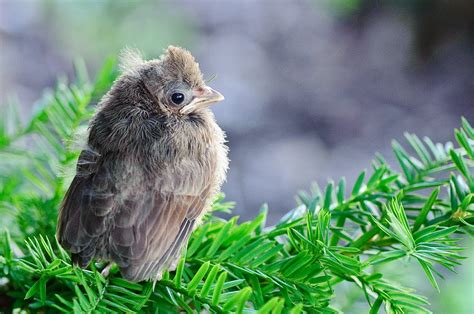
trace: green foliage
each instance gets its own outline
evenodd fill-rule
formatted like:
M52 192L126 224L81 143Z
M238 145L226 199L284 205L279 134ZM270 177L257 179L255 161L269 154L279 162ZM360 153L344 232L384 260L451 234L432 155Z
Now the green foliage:
M315 312L336 312L334 288L344 282L358 287L363 293L374 314L383 307L389 313L428 312L428 299L414 294L414 290L389 281L378 269L381 264L402 264L408 258L416 260L434 288L439 289L437 281L443 267L452 271L463 260L457 242L464 234L472 234L474 193L474 131L466 119L462 119L462 127L454 133L458 145L434 143L428 138L420 139L412 134L406 134L410 152L395 141L392 146L401 171L394 170L380 155L374 160L371 173L362 171L353 187L347 187L344 178L337 183L330 182L323 190L315 184L311 192L301 192L298 197L299 205L273 226L265 226L267 209L264 205L256 219L238 224L238 216L224 221L211 213L218 211L229 212L233 204L224 202L220 195L203 224L194 231L185 254L174 272L165 272L162 280L156 283L132 283L122 279L115 266L106 278L100 274L104 264L96 263L85 269L73 267L67 253L59 246L54 237L58 206L69 183L79 147L74 144L76 134L82 132L93 111L93 104L114 79L113 61L109 61L91 85L83 68L78 62L79 81L74 84L59 83L55 91L44 97L38 110L26 124L22 124L13 107L9 107L0 120L0 213L3 217L1 225L7 228L0 239L0 305L9 311L19 308L33 312L185 312L292 313Z

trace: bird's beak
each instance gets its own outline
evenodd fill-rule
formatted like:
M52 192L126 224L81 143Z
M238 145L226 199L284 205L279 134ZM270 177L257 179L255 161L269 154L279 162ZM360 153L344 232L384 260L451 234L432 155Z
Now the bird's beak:
M221 101L224 100L224 96L217 91L207 86L202 87L198 87L193 90L193 100L187 105L183 107L180 111L183 115L200 109Z

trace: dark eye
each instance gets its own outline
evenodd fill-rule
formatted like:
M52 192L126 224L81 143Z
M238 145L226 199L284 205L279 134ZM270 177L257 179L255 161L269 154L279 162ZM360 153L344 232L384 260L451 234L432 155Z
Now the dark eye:
M178 105L182 103L185 99L185 95L182 93L178 92L171 94L171 99L174 104Z

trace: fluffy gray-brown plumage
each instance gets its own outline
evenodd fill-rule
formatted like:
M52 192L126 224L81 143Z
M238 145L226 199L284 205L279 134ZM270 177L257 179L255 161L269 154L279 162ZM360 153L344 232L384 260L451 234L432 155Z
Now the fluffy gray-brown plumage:
M100 102L99 107L89 126L88 145L81 153L77 165L77 172L61 205L58 226L58 238L61 245L71 252L73 262L84 268L94 258L116 262L124 278L132 281L159 280L163 270L175 268L183 246L187 244L190 234L211 204L212 199L219 189L224 179L228 163L224 133L215 122L214 117L208 106L223 99L222 95L205 85L198 65L190 53L184 49L170 46L159 60L143 61L137 52L125 52L122 61L123 72Z

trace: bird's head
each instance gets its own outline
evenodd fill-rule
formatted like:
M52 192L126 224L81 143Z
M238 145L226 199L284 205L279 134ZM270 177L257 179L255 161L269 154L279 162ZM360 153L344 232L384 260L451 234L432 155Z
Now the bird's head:
M124 72L122 79L123 83L141 84L151 101L157 108L156 109L161 112L168 115L187 115L202 110L212 104L224 100L223 95L206 85L204 81L200 70L199 65L189 51L179 47L169 46L163 55L158 59L148 61L144 61L141 57L138 51L128 49L123 52L121 58L121 67Z

